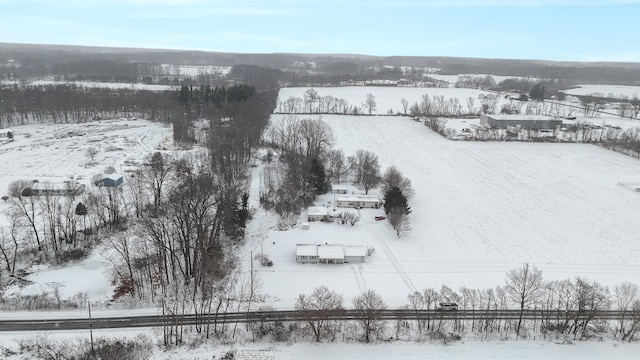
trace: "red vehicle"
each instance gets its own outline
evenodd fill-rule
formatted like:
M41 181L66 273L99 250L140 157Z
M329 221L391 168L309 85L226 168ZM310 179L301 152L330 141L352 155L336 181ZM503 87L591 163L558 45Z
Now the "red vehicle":
M375 220L378 221L384 220L387 218L384 216L375 216Z

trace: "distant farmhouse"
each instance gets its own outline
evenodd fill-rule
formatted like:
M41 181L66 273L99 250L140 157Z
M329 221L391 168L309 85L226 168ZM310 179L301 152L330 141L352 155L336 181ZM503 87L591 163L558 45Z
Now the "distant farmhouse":
M75 196L79 195L83 193L85 189L85 185L76 183L68 182L34 182L31 187L23 189L23 196Z
M379 208L382 204L381 200L375 195L336 195L336 207L361 208Z
M105 174L98 182L99 186L112 187L116 187L122 184L123 182L123 176L119 174Z
M323 245L313 244L296 244L296 263L317 263L332 264L355 263L365 263L366 247L359 245L341 245L327 244Z
M480 122L482 124L486 124L493 128L519 127L523 129L537 130L542 129L554 129L557 127L562 125L563 120L554 117L541 115L485 115L481 115Z

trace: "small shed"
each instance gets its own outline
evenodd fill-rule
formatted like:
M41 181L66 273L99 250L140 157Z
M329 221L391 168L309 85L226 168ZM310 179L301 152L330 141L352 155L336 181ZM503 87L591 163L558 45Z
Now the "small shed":
M111 187L116 187L122 184L123 182L123 176L119 174L106 174L100 179L99 184L100 186Z
M344 263L364 263L366 255L366 247L359 245L344 245Z
M336 194L348 194L348 185L338 184L332 184L331 187L331 193Z
M309 222L303 222L301 225L301 229L304 230L309 230L310 224L309 226Z
M307 221L311 222L314 221L321 221L327 218L328 216L328 208L323 206L313 206L308 208L307 217Z
M312 244L296 244L296 263L318 263L318 245Z
M381 206L381 202L377 195L340 195L336 197L336 207L361 208L378 208Z
M344 246L340 245L319 245L317 248L318 259L320 263L331 264L343 264L345 260L344 255Z
M13 131L10 129L0 129L0 140L6 139L10 141L13 141L14 136L13 135Z

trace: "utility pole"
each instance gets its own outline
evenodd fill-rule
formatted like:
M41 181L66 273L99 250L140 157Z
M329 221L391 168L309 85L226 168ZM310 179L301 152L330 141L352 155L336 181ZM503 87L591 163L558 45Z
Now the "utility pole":
M92 323L91 308L91 304L89 300L88 304L89 318L90 342L91 340L91 350L92 354L95 353L94 347L94 343L92 329Z

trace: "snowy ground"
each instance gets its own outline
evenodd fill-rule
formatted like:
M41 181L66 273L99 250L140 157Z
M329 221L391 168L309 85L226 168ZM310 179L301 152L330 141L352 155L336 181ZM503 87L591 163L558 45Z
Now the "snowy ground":
M369 345L353 343L297 343L291 344L256 342L238 343L233 345L217 344L207 344L196 347L182 347L167 351L156 348L149 356L149 360L173 360L180 359L199 360L220 358L230 351L234 352L234 358L241 360L290 360L307 359L311 360L338 359L399 359L414 360L429 359L440 360L463 359L486 360L504 359L559 360L600 360L605 358L613 360L627 360L636 359L640 348L640 344L633 344L613 342L579 342L571 344L562 344L546 341L479 341L471 339L448 345L436 342L432 343L397 342ZM116 340L131 339L141 335L150 335L158 331L157 329L120 329L116 330L94 330L94 339L108 338ZM0 333L0 349L4 348L18 351L18 341L43 335L43 333ZM48 334L57 341L63 341L72 344L89 341L89 333L85 331L63 331ZM13 355L6 358L8 360L28 359L28 356Z
M92 175L101 174L107 166L113 166L117 171L122 173L139 165L148 154L164 147L171 137L171 130L163 127L159 124L142 120L118 119L75 124L35 124L12 127L16 141L0 145L0 162L2 169L0 176L0 194L4 195L10 182L17 179L63 181L72 177L89 187ZM92 301L108 300L113 292L108 270L110 265L103 256L105 249L95 249L89 257L68 267L56 269L41 267L32 269L34 273L27 278L34 283L22 289L12 287L7 290L7 295L19 292L25 295L36 295L45 292L52 293L53 283L62 283L61 294L63 299L67 299L81 292L86 293ZM10 203L2 201L0 205L0 226L8 226L8 219L4 216L10 207ZM92 165L85 151L91 147L97 148L98 152Z
M32 85L75 85L80 87L93 88L125 89L134 90L141 90L160 91L176 89L178 87L167 85L146 84L134 83L115 83L107 82L85 81L77 81L73 82L63 81L40 80L29 83Z
M360 148L376 152L383 168L395 164L413 183L416 195L410 202L412 231L398 239L387 222L376 222L373 218L383 210L362 210L362 220L354 226L312 222L309 230L276 231L256 220L249 231L249 241L254 252L263 251L272 258L274 267L257 269L266 293L277 295L276 308L292 308L295 297L323 284L343 294L349 304L352 297L367 289L376 289L390 307L403 306L410 292L428 287L440 288L443 283L457 290L461 285L476 288L493 287L504 283L505 272L527 262L542 269L546 279L562 279L582 276L611 286L622 281L637 282L640 270L637 260L640 250L635 234L640 233L639 194L623 184L640 182L640 161L593 145L449 141L435 134L420 123L405 118L393 117L322 116L335 131L337 146L349 156ZM301 242L352 243L375 247L376 253L363 264L328 265L295 264L295 244ZM332 200L329 194L316 203L322 205Z

